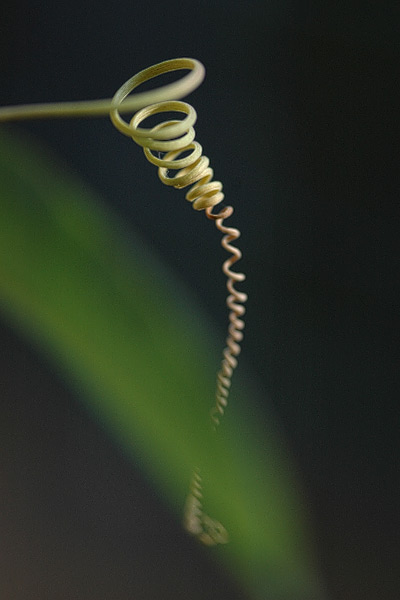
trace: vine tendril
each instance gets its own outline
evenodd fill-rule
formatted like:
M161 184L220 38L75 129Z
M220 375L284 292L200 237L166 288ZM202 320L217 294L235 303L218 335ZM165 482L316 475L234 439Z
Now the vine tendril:
M208 157L203 154L202 146L195 140L195 131L193 127L197 118L194 108L185 102L165 98L141 109L133 115L129 123L123 120L119 113L120 103L139 85L150 78L176 68L181 59L161 63L139 73L126 82L116 93L112 101L111 120L120 132L130 137L143 148L146 158L157 167L160 180L166 185L181 189L189 187L185 197L192 205L195 210L205 210L206 216L215 222L216 227L223 235L221 245L231 255L223 264L222 269L227 278L229 321L228 334L220 369L217 375L215 404L211 411L211 418L214 429L218 427L227 405L233 372L237 365L243 336L246 294L235 289L235 284L245 281L245 274L231 270L233 266L242 256L240 250L233 244L240 236L240 230L225 226L224 221L233 214L233 206L226 206L216 213L212 211L224 198L222 183L213 179L214 173ZM226 542L228 538L227 533L221 524L204 513L202 505L202 480L199 469L195 469L193 474L184 512L184 522L186 529L200 541L208 546ZM167 112L173 112L184 116L180 119L168 119L150 128L141 127L142 122L149 118ZM189 63L185 63L186 68L190 68Z
M246 294L235 289L235 285L245 280L245 274L231 270L232 266L242 257L240 250L233 243L241 236L238 229L225 226L224 221L233 214L233 206L225 206L217 214L212 211L224 198L222 183L213 179L214 173L208 157L204 155L201 145L195 139L194 126L197 116L193 106L179 100L198 87L204 78L205 72L204 66L196 59L180 58L162 62L141 71L124 83L111 99L89 101L7 106L0 108L0 122L34 119L92 117L109 115L116 128L123 134L131 138L143 148L146 158L157 167L160 180L166 185L180 189L190 187L185 196L195 210L204 210L207 218L214 221L217 228L223 235L221 245L230 255L223 264L222 269L227 278L229 320L228 335L216 383L215 404L211 411L211 421L216 430L227 406L233 371L237 366L243 335ZM206 515L202 506L202 479L197 467L193 473L184 513L184 521L186 530L207 546L228 542L228 535L222 524ZM130 95L133 90L143 83L165 73L180 70L189 70L186 74L177 81L150 91ZM165 112L175 112L185 116L181 119L168 119L150 128L139 127L146 118ZM121 113L136 112L129 122L122 119ZM175 172L171 177L170 170Z

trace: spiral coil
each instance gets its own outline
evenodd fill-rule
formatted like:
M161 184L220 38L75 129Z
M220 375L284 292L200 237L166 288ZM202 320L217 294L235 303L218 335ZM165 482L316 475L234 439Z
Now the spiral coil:
M193 127L197 118L194 108L186 102L162 97L162 88L156 91L157 101L137 111L128 123L121 118L119 108L124 99L141 83L166 72L182 69L192 70L190 91L201 82L204 75L204 69L200 63L191 59L177 59L161 63L139 73L125 83L117 92L112 100L111 119L114 125L125 135L130 137L143 148L146 158L157 167L159 177L164 184L180 189L190 187L185 196L195 210L205 210L206 216L215 222L216 227L223 235L221 245L231 255L223 264L223 271L227 278L229 321L228 334L220 369L217 376L215 404L211 411L211 417L214 428L218 426L227 406L232 374L237 365L237 358L241 350L240 346L243 336L246 294L235 289L235 284L244 281L245 274L232 271L232 267L241 257L241 251L231 243L240 238L240 230L224 225L224 220L232 215L234 209L227 205L215 214L212 209L224 200L221 182L213 180L214 173L207 156L203 155L202 147L195 139L195 131ZM222 543L216 531L222 531L222 525L206 516L201 508L201 478L197 469L194 474L185 512L186 529L210 546L210 540L219 540L212 543ZM181 119L169 119L149 128L140 127L141 123L148 118L166 112L174 112L185 116Z

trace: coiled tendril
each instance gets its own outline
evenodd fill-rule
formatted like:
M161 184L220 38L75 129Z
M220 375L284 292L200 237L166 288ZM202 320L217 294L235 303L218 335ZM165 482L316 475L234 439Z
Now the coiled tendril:
M127 81L116 93L112 99L47 104L23 105L0 108L0 122L28 119L69 118L84 116L102 116L110 112L111 120L118 130L143 147L147 159L158 167L159 177L164 184L178 188L191 186L185 197L196 210L205 210L206 215L224 235L221 244L231 255L223 264L223 271L227 278L229 321L228 335L217 380L215 405L210 412L214 428L218 426L227 404L233 371L236 367L243 335L246 294L235 289L235 283L244 281L244 274L235 272L231 268L241 257L241 251L231 243L240 237L239 229L224 226L224 220L232 215L233 207L226 206L216 214L212 209L223 200L222 183L213 180L213 171L206 156L202 154L202 147L195 139L194 126L197 116L192 106L178 100L194 90L203 81L205 69L199 61L187 57L161 62L140 72ZM194 470L185 509L184 518L186 529L207 546L227 542L227 532L219 522L212 519L202 511L202 483L199 469ZM157 89L139 93L127 98L131 92L141 84L164 73L184 69L190 72L177 81ZM182 120L167 120L151 128L140 128L139 124L148 117L170 111L186 115ZM123 120L119 113L137 111L129 123ZM176 171L175 175L169 177L169 171Z
M217 378L215 404L211 411L211 417L214 428L218 426L227 404L233 371L236 367L243 335L246 294L235 289L235 283L244 281L246 275L232 271L232 267L241 257L240 249L231 244L241 236L238 229L225 226L223 221L232 215L234 209L227 205L215 214L212 209L224 199L221 182L213 180L213 172L208 157L203 154L201 145L195 139L195 131L193 127L197 118L194 108L186 102L161 98L162 88L156 102L137 111L128 124L119 114L119 105L138 85L160 74L181 69L192 69L192 79L200 84L205 71L200 62L190 59L177 59L161 63L139 73L126 82L117 92L112 100L112 106L110 114L113 124L125 135L130 137L143 148L146 158L158 168L158 176L164 184L180 189L190 187L185 196L195 210L205 210L206 216L215 222L216 227L224 234L221 244L231 255L223 264L223 271L227 278L229 321L228 335L219 372ZM203 514L201 503L201 479L199 471L195 469L185 511L185 523L187 529L206 544L226 542L226 532L222 536L223 526ZM147 118L166 112L172 112L184 114L183 120L169 119L151 128L143 128L139 125ZM171 177L170 171L175 172Z

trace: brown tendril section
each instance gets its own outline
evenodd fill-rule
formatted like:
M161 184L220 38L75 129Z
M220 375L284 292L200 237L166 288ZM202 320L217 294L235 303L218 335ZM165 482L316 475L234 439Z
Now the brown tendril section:
M232 215L234 209L230 206L226 206L218 214L213 214L210 208L205 209L207 217L214 220L217 228L224 234L221 244L232 255L223 264L222 269L227 278L227 287L229 294L226 303L230 311L229 316L230 323L220 370L217 375L216 398L216 403L211 412L211 416L215 429L219 424L227 405L232 375L238 363L237 358L241 350L240 344L243 339L243 331L245 324L243 318L245 311L243 304L248 299L246 294L235 289L235 283L245 281L245 275L234 271L230 268L242 257L241 251L230 243L240 238L240 231L236 228L228 227L223 224L225 219Z
M129 123L121 119L118 109L123 101L133 89L145 81L165 72L181 69L192 69L195 83L199 84L204 74L204 69L200 63L191 59L177 59L156 65L137 74L122 86L114 96L110 115L113 123L124 135L128 135L143 148L146 158L158 168L158 176L164 184L180 189L190 187L186 194L186 198L192 205L195 210L205 210L207 217L215 222L216 226L223 235L221 245L231 255L223 264L222 269L227 278L229 321L228 334L221 364L217 377L215 404L211 411L211 417L214 428L218 426L227 406L232 374L237 365L237 360L243 335L246 294L235 289L235 284L244 281L245 275L232 270L232 266L241 258L241 251L231 243L240 238L240 230L224 225L224 220L232 215L234 209L230 206L226 206L217 213L213 213L213 208L224 200L221 181L213 181L213 170L209 165L210 161L202 152L202 147L195 139L195 131L193 127L197 118L194 108L185 102L174 100L161 100L149 105L135 113ZM197 468L193 474L191 485L185 508L184 520L186 529L206 545L213 545L227 542L227 532L219 522L212 519L203 512L202 503L202 486L200 473ZM149 128L139 127L143 120L165 112L179 113L185 117L179 119L169 119ZM170 177L170 170L175 173Z

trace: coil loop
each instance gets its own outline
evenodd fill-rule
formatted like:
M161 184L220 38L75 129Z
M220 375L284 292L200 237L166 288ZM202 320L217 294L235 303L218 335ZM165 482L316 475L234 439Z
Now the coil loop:
M165 101L140 109L132 118L130 122L132 139L139 145L143 147L144 153L149 162L157 166L159 177L164 184L180 189L191 186L186 195L186 199L191 202L194 209L201 210L214 206L223 200L222 186L221 182L213 181L213 171L209 166L209 159L202 154L202 146L195 140L195 131L193 126L197 118L195 110L187 103L180 101ZM183 120L167 120L149 129L139 128L140 123L150 116L156 115L163 112L176 112L186 115ZM175 176L169 177L169 171L176 171ZM189 153L186 157L179 158L183 153ZM159 156L155 156L154 152L158 152Z
M197 118L194 108L185 102L162 97L161 90L156 90L157 101L137 111L128 123L121 118L118 109L122 101L129 95L132 90L145 81L162 73L179 69L193 69L192 75L197 73L197 86L205 75L201 64L191 59L177 59L156 65L139 73L124 84L117 92L112 100L111 119L115 126L125 135L129 136L143 148L146 158L157 167L159 177L164 184L180 189L191 186L185 197L192 205L195 210L205 210L206 216L215 222L216 227L223 235L221 245L231 255L223 264L223 271L227 278L229 321L228 334L220 369L217 375L215 405L211 411L211 417L214 428L218 426L227 406L232 374L237 365L237 358L240 353L240 346L243 336L246 294L235 289L235 284L245 280L245 274L232 271L232 267L242 256L240 250L231 243L240 238L240 230L224 225L224 220L232 215L234 209L230 206L226 206L217 213L213 213L213 208L224 200L221 182L213 180L214 173L207 156L203 155L201 146L195 139L195 131L193 127ZM185 525L188 531L196 536L207 545L218 543L228 535L220 523L212 520L203 513L201 503L201 478L198 470L195 469L185 511ZM182 119L169 119L149 128L140 127L141 123L148 118L166 112L172 112L184 115ZM192 82L189 92L195 87ZM175 172L171 177L170 171Z

